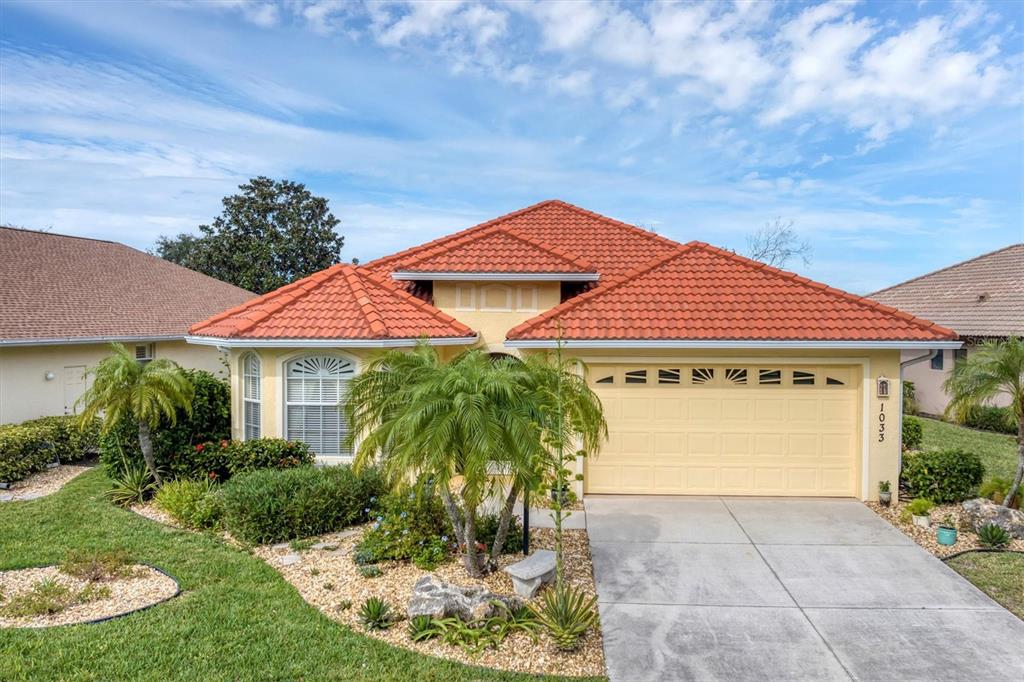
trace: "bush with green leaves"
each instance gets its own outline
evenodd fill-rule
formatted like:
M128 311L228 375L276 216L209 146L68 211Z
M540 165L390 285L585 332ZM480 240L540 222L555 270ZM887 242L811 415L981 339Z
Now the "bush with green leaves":
M350 465L321 467L306 466L282 470L266 469L241 474L228 481L221 490L225 527L239 540L256 544L274 543L331 532L367 520L371 497L379 497L384 488L384 482L377 468L367 467L356 473Z
M367 630L384 630L389 628L397 618L389 604L381 598L373 596L367 599L362 606L359 613L359 621Z
M557 648L564 651L571 651L576 649L582 636L597 623L596 596L589 596L581 589L565 585L546 591L543 595L540 605L535 608L537 619L547 632Z
M228 382L202 370L183 370L193 387L192 414L187 414L185 410L177 410L175 424L163 423L152 431L154 455L158 469L169 477L195 478L206 474L203 458L195 456L195 445L206 442L230 439L230 387ZM138 426L132 415L126 415L120 422L101 436L99 446L101 460L111 478L116 478L122 471L122 451L126 461L143 461L138 438Z
M195 529L214 529L220 527L223 515L223 507L221 503L218 484L208 478L202 479L177 479L167 482L157 491L154 500L156 506L169 514L178 522L187 527Z
M500 520L499 514L485 514L479 516L477 520L477 537L478 541L490 546L495 540ZM523 541L522 524L518 517L514 515L510 519L509 528L502 549L501 554L516 554L522 552Z
M81 426L76 416L43 417L26 421L19 424L0 425L0 481L11 482L21 480L32 474L45 469L48 464L58 460L63 463L77 462L97 450L99 435L99 420L93 420Z
M916 388L914 382L907 380L903 380L902 384L903 400L903 412L907 415L916 415L919 410L919 405L916 396Z
M364 510L373 520L373 525L364 535L352 556L357 564L369 564L384 561L410 561L423 570L431 570L444 561L452 551L454 534L450 530L446 514L438 497L425 491L418 493L412 490L401 490L380 497L371 501Z
M931 500L923 498L916 498L907 504L901 513L901 519L905 522L909 522L912 516L928 516L935 505Z
M964 419L964 424L969 427L979 429L1014 435L1018 433L1018 427L1010 407L982 406L971 407Z
M119 474L113 478L113 486L105 493L107 498L116 505L124 507L129 507L135 504L145 502L157 489L156 483L145 463L125 460L122 464Z
M904 415L902 425L902 444L904 449L909 450L917 450L920 446L923 439L923 431L922 424L919 418L908 415Z
M1010 543L1011 538L1009 534L1005 529L994 523L990 523L981 527L977 533L979 542L985 547L996 548L1000 548L1005 546Z
M902 476L911 494L917 497L923 497L940 504L958 502L972 497L982 481L984 474L984 469L979 455L959 449L947 449L921 452L905 457Z
M200 443L194 446L188 458L181 457L182 460L188 459L188 467L180 466L181 470L191 469L195 478L204 477L223 482L235 475L261 469L284 469L314 464L315 458L308 445L300 441L291 441L275 438L261 438L242 441L223 440Z
M1004 504L1012 508L1019 508L1022 496L1021 491L1015 495L1014 500L1008 501L1005 498L1013 482L1008 478L995 476L983 483L979 490L979 496L984 498L989 499L998 504Z

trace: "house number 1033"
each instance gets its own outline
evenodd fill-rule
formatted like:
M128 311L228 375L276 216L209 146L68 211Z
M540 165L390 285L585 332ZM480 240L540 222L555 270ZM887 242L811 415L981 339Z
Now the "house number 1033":
M880 408L878 418L878 442L885 442L885 435L886 423L885 425L886 416L884 410L885 402L880 403Z

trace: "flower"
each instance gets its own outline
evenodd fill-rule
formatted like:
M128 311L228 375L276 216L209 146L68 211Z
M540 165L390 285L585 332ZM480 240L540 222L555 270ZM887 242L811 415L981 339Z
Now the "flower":
M202 443L201 443L195 446L195 450L198 452L202 452L206 446Z
M409 533L409 529L407 528L405 529L403 529L403 535L407 535Z
M370 512L370 508L366 507L368 508L364 508L364 513L368 513Z
M442 542L447 542L448 540L448 536L445 535L441 537Z
M377 516L376 519L379 523L380 522L383 520L383 517L381 516Z
M408 516L407 512L403 512L405 511L401 512L400 517L404 519L405 518Z
M220 446L222 449L228 447L229 441L223 438L220 442Z
M376 501L377 498L375 496L371 496L370 501L371 503Z

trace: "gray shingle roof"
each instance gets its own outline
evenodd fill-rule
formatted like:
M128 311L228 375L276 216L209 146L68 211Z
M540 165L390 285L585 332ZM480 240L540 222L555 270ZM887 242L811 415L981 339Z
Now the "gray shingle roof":
M0 343L91 339L183 337L191 324L252 298L255 294L118 243L0 226Z
M954 329L960 336L997 336L1024 335L1024 243L1012 245L907 281L868 295L867 297Z

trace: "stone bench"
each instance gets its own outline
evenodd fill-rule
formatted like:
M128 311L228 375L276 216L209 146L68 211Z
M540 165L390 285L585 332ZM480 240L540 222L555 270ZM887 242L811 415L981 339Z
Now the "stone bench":
M556 565L555 552L548 550L537 550L532 554L523 560L503 569L512 579L516 594L529 599L534 596L542 584L550 584L555 578Z

